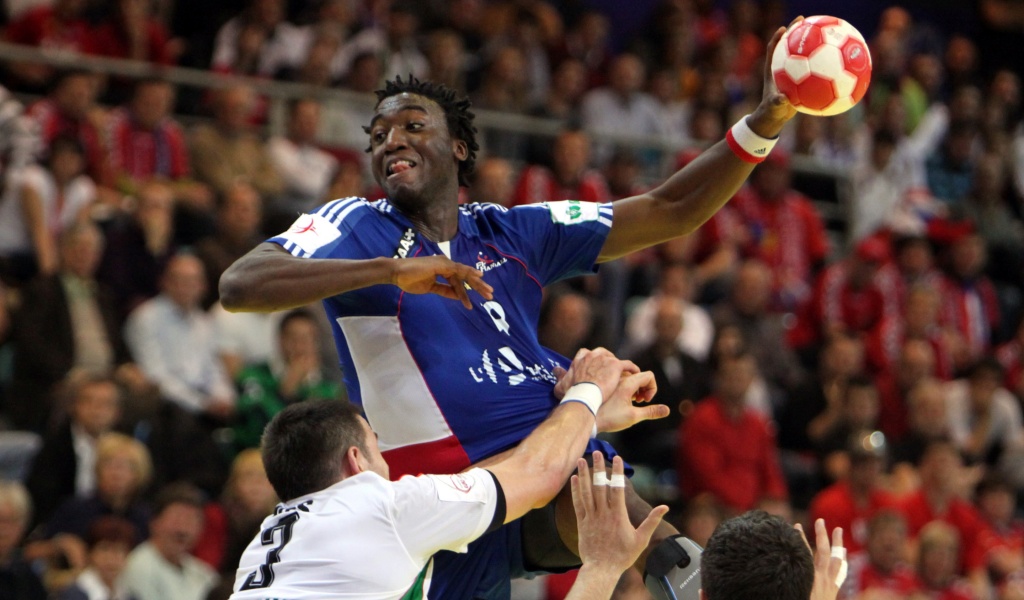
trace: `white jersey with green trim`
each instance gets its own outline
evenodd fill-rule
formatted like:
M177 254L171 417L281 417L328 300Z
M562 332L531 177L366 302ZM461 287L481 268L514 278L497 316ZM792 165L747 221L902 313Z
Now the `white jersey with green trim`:
M282 504L262 523L260 532L242 554L231 600L312 599L409 600L429 598L431 556L442 549L465 553L467 545L486 531L494 519L499 493L492 476L482 469L473 469L462 474L407 476L393 483L369 471L350 477L328 488Z

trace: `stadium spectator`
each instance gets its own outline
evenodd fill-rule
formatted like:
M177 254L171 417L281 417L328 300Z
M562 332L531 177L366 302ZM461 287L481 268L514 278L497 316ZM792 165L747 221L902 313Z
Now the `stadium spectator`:
M121 322L111 291L93 277L102 252L102 235L92 223L83 223L70 228L61 240L61 271L55 274L37 279L24 289L23 302L15 315L13 333L16 371L11 384L11 399L6 408L9 418L20 428L43 433L54 424L51 419L61 416L60 398L65 384L84 374L108 374L117 369L118 378L135 392L146 386L143 377L133 364L121 335Z
M293 67L285 67L276 74L277 79L321 87L331 87L340 84L340 80L335 59L339 53L343 42L343 36L333 24L321 22L312 27L310 34L311 38L309 49L304 58L299 64ZM255 64L253 60L247 70L251 71ZM324 5L343 3L336 1Z
M121 576L125 568L128 555L137 542L137 535L134 527L130 522L114 517L100 517L90 527L85 540L87 551L87 566L75 579L72 585L62 590L55 595L56 600L93 600L97 598L109 598L113 600L138 600L125 589Z
M957 531L960 541L956 572L963 572L966 559L975 553L980 534L984 531L985 526L976 508L964 498L972 484L968 481L969 477L956 446L946 439L933 442L926 447L918 467L921 481L920 489L902 500L899 508L907 521L907 532L915 541L926 525L934 521L940 521L952 526Z
M1003 456L1024 447L1024 429L1019 401L1002 386L1003 374L1001 365L992 358L977 361L966 373L966 378L947 383L946 398L950 432L953 440L964 457L972 463L979 462L992 466L999 464Z
M960 552L960 544L958 532L952 525L939 521L928 523L920 532L918 542L917 574L924 594L930 597L938 597L944 600L971 600L977 597L967 581L957 576Z
M382 60L380 75L387 79L397 76L406 76L410 74L418 78L427 77L429 66L427 60L418 48L417 39L420 29L419 4L408 0L397 0L389 4L378 25L364 29L353 36L342 49L341 72L343 76L349 76L355 57L364 54L374 54ZM380 84L379 79L374 85Z
M175 101L175 87L163 79L143 79L136 84L131 100L124 106L112 111L107 124L106 132L110 139L111 168L117 189L125 194L137 195L146 182L156 179L172 186L176 199L194 210L210 210L214 201L209 188L192 180L186 137L180 125L171 114Z
M939 291L942 281L942 273L935 268L931 241L922 235L897 235L892 243L894 260L882 266L876 277L876 284L882 291L886 301L886 315L901 315L909 290L917 286L927 286Z
M625 53L616 57L608 68L608 86L592 90L583 97L581 106L582 124L588 132L605 135L645 136L658 137L663 136L663 127L657 102L643 90L646 82L646 72L644 64L636 55ZM611 155L612 149L607 143L595 144L594 156L597 162L602 164Z
M33 126L32 120L27 116L25 107L14 95L10 89L0 86L0 174L5 187L12 184L12 175L20 173L22 169L31 164L41 153L40 141L38 133Z
M473 105L482 109L510 113L523 113L529 108L528 87L525 59L520 49L516 46L504 45L496 50L484 66L480 85L470 95ZM510 159L523 156L529 142L524 134L504 131L484 130L481 144L488 154Z
M239 453L234 460L219 504L207 504L207 515L211 506L217 507L225 524L225 536L221 555L216 566L219 573L233 582L242 554L249 543L259 532L263 520L274 512L275 506L279 501L266 475L259 449L251 448ZM194 554L205 561L203 539L199 539Z
M121 321L139 305L159 293L159 280L170 258L176 251L174 219L174 200L172 188L164 184L152 181L139 188L133 212L116 219L108 228L106 244L97 274L97 280L107 286L114 294Z
M202 262L193 255L179 254L171 258L161 278L161 294L142 304L131 313L125 325L125 340L145 375L157 385L163 398L209 421L210 425L223 424L234 410L235 392L217 356L213 325L208 316L201 309L201 302L205 293L206 281Z
M440 83L463 94L466 94L466 84L467 66L470 59L466 54L464 39L456 31L449 29L439 29L430 33L426 40L425 53L428 65L428 79L435 82Z
M563 130L555 139L552 153L553 163L551 168L540 165L529 165L521 172L516 188L514 205L530 204L554 200L567 199L602 203L611 199L607 184L601 172L590 168L590 138L581 130Z
M309 312L298 310L287 314L281 319L278 330L279 362L248 367L242 370L237 377L237 385L240 390L234 423L234 442L239 449L258 447L264 429L271 419L287 405L303 401L327 401L344 399L343 389L336 382L327 377L321 363L319 346L320 328L315 318Z
M1018 217L1014 215L1004 195L1006 188L1006 174L1005 157L993 154L985 154L976 162L972 192L963 200L962 215L973 223L992 257L990 267L993 277L1004 281L1013 282L1020 279L1021 255L1024 251L1024 227Z
M298 66L306 54L309 44L309 36L307 31L288 22L285 18L285 3L281 0L251 0L244 11L224 24L217 33L211 64L211 68L216 71L266 77L274 77L282 68Z
M876 327L884 317L885 303L883 294L874 281L879 268L888 258L888 249L885 242L876 238L869 238L861 241L847 259L833 264L822 270L815 283L813 295L802 312L801 318L800 333L790 332L790 341L796 348L818 343L838 333L849 335L864 335Z
M886 465L886 455L885 446L872 444L868 435L851 439L846 448L849 464L847 475L817 494L810 503L809 520L813 522L823 518L830 526L841 527L844 533L844 545L852 555L864 549L868 541L868 524L881 510L896 508L896 499L883 488L882 481Z
M213 569L189 554L199 537L203 527L203 512L204 502L201 492L185 483L165 487L157 497L152 520L149 525L151 534L148 540L137 547L129 555L123 577L125 587L139 600L164 600L171 597L183 600L204 600L207 593L216 585L217 577Z
M474 172L473 179L468 191L469 201L480 203L493 203L508 207L512 207L513 195L515 188L515 172L510 162L502 158L496 157L489 157L480 161Z
M554 52L556 63L566 59L578 60L584 68L584 83L586 89L595 88L605 83L608 76L608 70L614 55L609 39L610 24L607 15L595 10L589 10L580 15L575 25L568 30L560 45Z
M212 235L207 236L197 242L194 249L195 255L202 261L206 277L206 291L202 306L208 308L218 300L218 284L220 276L233 262L257 245L261 241L262 205L258 194L252 186L240 180L231 185L220 201L216 214L215 229Z
M1003 385L1018 396L1018 398L1024 398L1024 371L1022 367L1024 363L1024 318L1021 318L1013 337L995 350L994 356L1002 366L1006 375Z
M273 165L263 143L256 134L249 129L248 120L256 100L253 89L245 85L237 84L217 91L212 100L215 119L214 125L199 125L191 133L189 140L193 170L196 178L212 187L217 194L225 194L231 185L240 178L246 180L257 189L265 202L277 198L283 192L283 183ZM257 2L279 2L279 0L253 0Z
M981 357L990 349L993 337L1000 324L1000 313L997 295L992 282L984 273L987 257L987 250L983 240L976 234L965 234L953 242L950 251L949 271L942 285L943 322L963 338L964 344L963 353L954 357L956 367L962 367Z
M719 361L714 379L714 394L698 403L680 429L677 462L682 490L686 498L693 498L703 493L710 493L729 511L738 513L763 505L785 502L789 496L778 461L778 451L772 430L767 420L744 405L745 394L756 373L756 363L748 353Z
M538 327L538 336L542 345L564 356L573 356L581 348L587 346L587 342L594 333L595 328L593 303L587 295L568 290L562 290L549 295L541 309ZM491 318L500 318L504 323L505 314L497 315L492 311ZM488 308L493 311L498 309Z
M881 374L876 380L876 385L879 391L881 430L893 441L901 440L907 432L909 399L910 392L921 380L936 377L936 360L934 347L925 340L915 339L907 339L901 346L899 358L894 368Z
M97 198L96 186L92 180L84 174L85 164L84 150L76 139L68 137L53 139L45 165L31 165L25 168L14 183L8 187L0 207L0 259L7 264L8 278L24 283L36 275L52 276L59 268L58 238L76 223L88 220L91 209Z
M681 404L685 402L693 403L705 397L709 393L710 381L704 365L677 344L681 332L689 323L684 316L684 306L679 299L669 296L660 296L652 299L651 305L652 319L652 338L646 347L641 347L634 359L640 369L653 372L658 388L658 394L654 401L668 406L671 410L669 417L646 423L641 423L619 434L624 452L629 456L632 463L641 463L659 470L672 469L678 440L678 430L683 416Z
M33 499L35 523L46 523L59 505L72 496L89 497L95 493L97 449L101 436L114 428L121 415L121 393L112 379L98 376L82 378L74 385L68 417L57 429L46 436L26 480L26 485Z
M113 5L110 14L91 31L88 52L108 57L148 62L160 65L169 65L174 64L181 49L180 42L173 40L162 24L151 13L151 5L144 0L117 0Z
M109 165L108 148L103 130L106 114L96 103L100 82L98 76L85 71L67 70L57 75L47 96L31 104L27 110L27 116L32 120L33 126L39 133L45 152L49 152L49 147L56 138L65 136L77 139L85 150L87 172L98 185L105 186L112 183ZM74 3L80 0L66 0Z
M853 190L852 197L856 199L852 208L851 237L856 240L862 239L893 223L898 209L904 202L910 189L924 185L913 164L901 150L899 138L889 129L879 129L872 134L869 153L853 167Z
M894 491L906 489L915 490L919 484L917 469L927 447L933 442L950 439L949 422L946 400L946 390L942 382L929 376L924 376L916 381L907 391L906 398L908 427L905 433L897 438L887 438L894 441L891 454L893 485Z
M917 340L926 343L931 347L932 357L929 374L933 374L944 380L952 378L954 370L954 357L961 353L963 342L956 333L943 326L939 318L943 309L941 303L942 299L938 289L925 285L916 285L905 293L904 306L900 314L886 316L866 337L866 349L868 365L872 371L887 379L907 378L914 373L901 373L902 356L907 343ZM902 421L891 423L897 432Z
M848 475L850 459L849 450L852 444L881 444L879 436L871 437L878 425L879 404L877 392L871 379L864 376L854 376L848 380L842 394L841 404L839 417L816 444L817 453L820 460L823 473L830 482L845 479Z
M799 384L803 377L802 369L795 355L785 343L786 328L781 316L770 310L772 291L772 274L765 264L757 260L743 261L738 268L726 301L717 304L712 310L713 323L716 329L731 323L740 329L747 346L756 358L759 372L774 386L783 390L790 390Z
M90 48L90 27L83 14L87 4L82 0L56 0L53 2L40 5L26 11L8 23L4 31L5 40L12 43L34 46L43 49L64 53L87 52ZM32 91L39 92L54 78L54 68L47 64L17 61L8 66L19 87L25 87Z
M1024 571L1024 522L1015 516L1016 492L1007 480L996 474L988 474L976 487L975 502L987 526L980 536L973 555L967 561L971 583L976 589L988 594L995 593L1003 594Z
M932 195L948 205L960 205L972 190L975 160L973 154L978 143L979 132L976 124L967 122L952 122L938 151L928 158L925 164L926 182Z
M533 104L527 110L527 114L538 117L558 120L565 129L574 129L582 126L580 111L581 100L586 90L585 69L581 61L571 58L565 58L554 68L550 87L545 97L539 102ZM550 136L536 135L529 138L525 157L527 162L532 164L553 165L551 142Z
M335 158L317 147L314 143L319 126L321 105L316 100L298 99L289 104L287 135L271 138L267 144L267 152L271 163L283 181L284 190L268 207L268 231L280 231L286 229L298 214L308 213L327 200L328 189L339 166Z
M634 306L627 321L624 342L633 351L626 354L632 355L653 342L658 334L655 330L657 309L662 298L671 298L680 302L682 307L681 320L676 343L679 349L698 361L706 361L715 335L715 327L710 317L705 309L693 303L693 287L690 270L684 262L662 265L659 278L658 287L653 295Z
M780 446L791 450L804 451L813 449L826 438L827 434L842 419L842 407L846 387L855 376L862 375L864 362L862 344L855 338L840 335L832 338L821 352L818 372L812 376L793 393L788 404L783 407L779 419Z
M48 596L40 578L30 563L23 555L20 543L31 519L32 507L29 495L21 483L10 481L0 481L0 595L11 600L45 600Z
M743 251L749 256L758 258L768 265L773 275L773 306L779 309L793 310L809 299L812 291L810 282L830 251L822 220L808 198L791 187L791 174L788 156L783 152L774 152L754 170L749 185L740 191L732 202L749 236L748 247Z
M913 569L907 564L906 551L908 542L906 521L900 513L892 510L881 510L868 521L866 551L852 556L849 563L849 576L840 593L840 599L866 598L876 594L882 597L890 596L898 598L908 597L918 589L918 582Z

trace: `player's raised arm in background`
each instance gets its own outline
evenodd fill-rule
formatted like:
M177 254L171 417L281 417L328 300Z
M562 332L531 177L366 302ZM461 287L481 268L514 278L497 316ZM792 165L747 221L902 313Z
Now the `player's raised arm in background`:
M653 374L639 371L631 362L618 360L606 349L580 350L565 377L569 386L560 406L517 447L484 465L497 479L505 495L507 524L533 509L547 505L562 489L584 451L595 424L600 431L620 430L643 420L666 417L669 411L665 405L633 406L633 397L649 400L653 395ZM594 404L599 401L596 419L580 419L580 413Z
M482 281L483 274L472 267L454 262L441 255L398 260L386 257L364 260L312 259L294 257L278 244L264 242L231 265L221 278L219 288L222 305L229 311L275 311L304 306L349 291L380 284L393 284L410 293L432 293L463 302L467 309L472 308L463 281L488 300L492 298L492 287Z
M659 186L644 194L614 202L614 222L597 262L606 262L647 247L693 232L723 206L736 192L751 173L755 163L741 159L726 141L721 141L710 148ZM747 128L759 137L770 139L778 136L786 122L795 116L796 110L784 95L780 93L771 74L771 57L785 30L781 26L768 44L764 70L764 90L761 102L752 114L745 118Z

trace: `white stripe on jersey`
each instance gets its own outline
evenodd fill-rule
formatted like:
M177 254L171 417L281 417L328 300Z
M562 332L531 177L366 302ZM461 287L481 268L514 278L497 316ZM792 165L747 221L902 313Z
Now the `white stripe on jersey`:
M397 316L353 316L336 319L342 330L351 355L359 382L363 408L368 420L378 435L380 449L384 451L409 445L442 440L453 435L402 335Z

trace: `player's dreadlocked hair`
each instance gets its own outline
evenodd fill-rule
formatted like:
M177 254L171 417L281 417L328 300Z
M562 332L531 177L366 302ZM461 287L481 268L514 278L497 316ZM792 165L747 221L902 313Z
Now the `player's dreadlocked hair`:
M393 80L386 81L384 89L375 91L379 103L386 98L405 93L420 95L437 103L444 112L449 133L453 139L461 140L466 143L468 151L467 158L459 163L458 178L460 186L469 186L468 179L475 167L476 154L479 149L479 145L476 140L476 129L473 124L475 116L470 110L471 102L466 98L457 98L455 91L442 84L419 80L411 74L405 81L399 75ZM364 127L365 132L369 133L369 127Z

